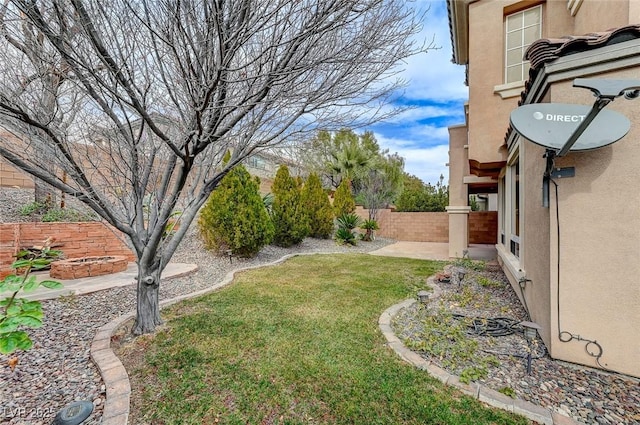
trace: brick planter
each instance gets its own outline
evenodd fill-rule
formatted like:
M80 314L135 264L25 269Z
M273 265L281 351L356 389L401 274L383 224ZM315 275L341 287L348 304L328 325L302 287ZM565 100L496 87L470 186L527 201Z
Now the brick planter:
M126 270L129 262L125 256L95 256L93 257L87 257L62 260L51 263L50 277L63 280L104 275L120 272Z

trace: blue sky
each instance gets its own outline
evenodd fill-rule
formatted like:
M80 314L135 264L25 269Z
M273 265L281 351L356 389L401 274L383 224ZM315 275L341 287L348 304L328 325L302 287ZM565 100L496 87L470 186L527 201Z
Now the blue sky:
M403 67L402 78L406 80L408 85L397 99L398 105L409 105L414 107L391 120L367 128L373 131L377 140L382 148L387 148L391 153L396 152L405 158L405 171L420 178L426 183L435 184L442 173L445 177L445 182L448 182L448 169L445 165L448 161L448 126L464 123L463 103L468 99L468 90L464 83L464 67L451 62L452 54L449 27L445 0L418 0L414 3L417 8L431 7L425 18L423 29L419 37L428 40L434 39L434 45L440 48L412 57Z

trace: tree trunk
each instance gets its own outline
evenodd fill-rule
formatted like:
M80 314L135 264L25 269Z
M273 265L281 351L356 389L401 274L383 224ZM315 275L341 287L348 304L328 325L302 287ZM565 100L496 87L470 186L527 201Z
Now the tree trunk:
M134 335L139 335L153 333L158 325L163 323L160 316L159 299L160 271L149 267L139 266L137 281L137 311L135 323L132 331Z

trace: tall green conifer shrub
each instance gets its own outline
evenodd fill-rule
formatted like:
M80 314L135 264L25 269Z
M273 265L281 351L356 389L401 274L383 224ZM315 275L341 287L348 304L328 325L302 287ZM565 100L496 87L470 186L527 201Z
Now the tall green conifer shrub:
M282 165L278 170L275 177L272 188L274 199L272 207L271 216L275 229L274 243L279 246L288 247L300 243L309 233L308 217L305 212L301 197L301 191L298 182L290 175L287 165Z
M328 197L322 188L320 180L317 174L311 173L307 179L302 190L302 201L309 220L309 224L310 236L316 238L329 238L333 231L333 211Z
M198 222L200 231L207 248L220 252L230 250L235 255L243 257L251 257L258 253L262 247L268 244L273 240L274 228L258 190L260 182L258 178L253 179L243 166L237 166L223 178L218 188L214 190L202 210Z
M347 179L343 179L336 191L334 197L333 207L335 218L340 217L345 214L349 214L355 212L355 202L351 192L350 185L350 181Z

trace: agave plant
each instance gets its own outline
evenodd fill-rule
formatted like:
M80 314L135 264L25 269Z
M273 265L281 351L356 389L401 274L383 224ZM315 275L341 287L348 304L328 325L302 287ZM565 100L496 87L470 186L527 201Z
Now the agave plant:
M335 238L338 243L344 244L355 245L356 243L356 232L353 230L356 228L362 223L362 219L356 214L352 213L344 214L337 218L337 224L338 228L335 235Z
M346 229L342 228L338 228L335 234L335 239L337 243L345 245L356 245L356 235L353 231Z
M362 222L362 218L354 213L346 213L337 218L338 228L347 229L351 231L356 228L359 227Z

